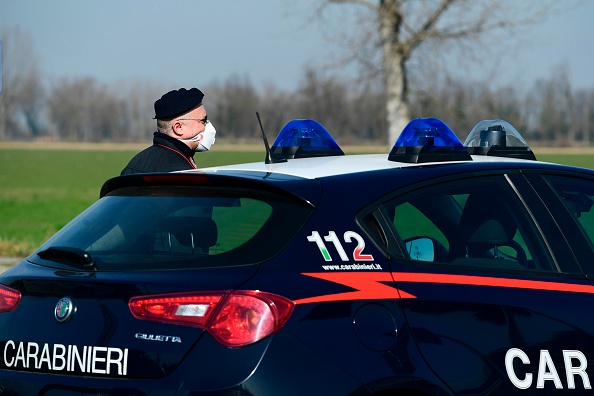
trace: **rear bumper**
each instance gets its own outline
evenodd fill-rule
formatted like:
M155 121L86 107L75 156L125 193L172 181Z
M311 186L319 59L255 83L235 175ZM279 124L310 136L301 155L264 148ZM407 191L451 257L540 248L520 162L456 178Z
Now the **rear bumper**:
M143 396L156 395L163 396L170 395L181 396L200 395L223 396L283 395L350 394L361 388L361 384L332 364L316 355L285 331L281 330L276 335L250 347L237 349L230 349L220 346L210 336L202 337L191 353L173 373L161 378L148 380L144 379L115 378L63 375L4 370L0 371L0 394L21 395L65 396L84 395L132 395Z
M444 395L450 393L430 378L420 378L407 375L376 378L368 378L370 386L366 385L336 364L324 358L285 330L281 330L273 336L248 348L230 349L221 346L208 336L202 337L190 356L170 375L157 379L102 378L8 371L0 371L0 395L87 396L203 396L291 396L338 395L365 396L377 391L391 389L413 389L433 395Z

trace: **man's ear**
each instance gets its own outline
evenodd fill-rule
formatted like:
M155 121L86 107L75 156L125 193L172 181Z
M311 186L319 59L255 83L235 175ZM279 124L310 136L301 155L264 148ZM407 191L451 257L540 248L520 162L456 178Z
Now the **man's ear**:
M176 136L180 136L183 135L183 130L182 132L183 125L180 121L176 120L171 122L171 127L173 131Z

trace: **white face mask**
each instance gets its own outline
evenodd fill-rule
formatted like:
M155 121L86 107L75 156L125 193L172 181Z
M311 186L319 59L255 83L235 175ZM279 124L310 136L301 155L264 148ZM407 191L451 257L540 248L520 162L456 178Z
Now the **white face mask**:
M205 126L205 130L202 132L189 139L182 139L181 142L199 142L196 152L209 151L211 147L215 142L216 130L213 125L209 120Z

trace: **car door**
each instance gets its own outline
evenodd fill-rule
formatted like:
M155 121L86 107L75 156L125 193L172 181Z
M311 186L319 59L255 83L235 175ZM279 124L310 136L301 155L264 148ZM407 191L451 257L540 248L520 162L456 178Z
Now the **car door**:
M570 243L572 251L583 270L591 280L594 275L594 176L581 173L575 173L531 172L526 175L527 179L542 198L555 220Z
M407 324L424 358L437 375L458 394L507 394L511 392L536 393L572 389L576 391L590 389L594 362L594 323L585 312L585 308L594 304L594 288L583 274L569 244L545 205L518 170L507 174L494 173L440 181L385 199L374 215L384 224L393 278L400 292Z

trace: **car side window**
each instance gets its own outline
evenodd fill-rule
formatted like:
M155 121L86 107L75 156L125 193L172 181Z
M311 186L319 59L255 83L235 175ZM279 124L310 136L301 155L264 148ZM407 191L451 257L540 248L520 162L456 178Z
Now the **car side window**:
M419 190L391 201L384 205L384 209L411 262L444 264L506 270L514 270L557 271L548 254L541 236L522 203L504 176L490 176L444 183Z
M594 245L594 182L591 180L567 177L563 176L544 176L545 179L557 194L575 220L585 237L589 239L593 247Z

